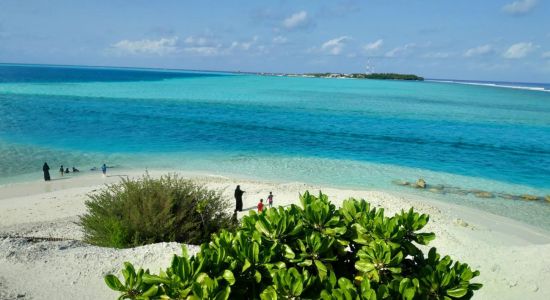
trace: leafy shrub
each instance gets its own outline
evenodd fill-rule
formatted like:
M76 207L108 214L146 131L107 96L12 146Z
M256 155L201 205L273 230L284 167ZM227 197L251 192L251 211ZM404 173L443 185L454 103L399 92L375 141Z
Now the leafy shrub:
M371 208L370 204L362 200L349 199L338 209L329 202L326 195L312 196L307 192L300 197L302 208L293 205L289 208L271 208L260 214L251 211L242 221L240 229L235 232L222 231L212 236L210 242L202 244L200 250L195 256L189 257L184 245L182 257L175 255L170 266L157 276L141 269L136 273L130 263L125 263L124 284L112 274L106 276L105 281L110 288L122 292L121 299L348 299L468 299L483 285L469 282L480 273L472 270L468 265L453 261L447 256L442 258L432 247L427 256L417 248L417 244L425 245L435 238L435 234L419 232L429 220L428 216L414 212L412 208L392 217L385 217L383 209Z
M153 179L146 175L142 179L133 180L125 179L120 183L111 185L96 194L89 195L90 200L86 201L87 213L80 218L80 223L83 227L86 241L94 245L121 248L130 247L153 243L174 241L195 244L199 244L208 240L211 233L216 232L223 228L232 228L237 224L232 219L232 214L227 212L227 203L218 191L212 191L191 181L178 178L176 174L163 176L159 179Z

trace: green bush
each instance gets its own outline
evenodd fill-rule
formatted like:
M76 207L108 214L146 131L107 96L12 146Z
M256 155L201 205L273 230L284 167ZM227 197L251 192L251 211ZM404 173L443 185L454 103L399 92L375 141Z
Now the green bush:
M137 273L129 262L123 270L124 284L112 274L106 276L105 281L111 289L121 292L120 299L343 299L468 299L483 285L469 281L480 274L467 265L452 261L448 256L442 258L433 247L426 255L417 248L417 244L427 245L436 236L432 233L419 232L429 220L428 216L414 212L412 208L392 217L385 217L383 209L372 208L363 200L348 199L339 209L329 202L326 195L312 196L307 192L300 197L302 208L294 205L288 208L271 208L260 214L251 211L242 221L240 229L235 232L222 231L212 236L210 242L202 244L200 250L195 256L189 257L184 245L182 257L175 255L170 266L156 276L141 268Z
M166 175L159 179L155 179L145 176L137 180L124 179L121 183L110 185L98 193L89 195L89 199L86 203L87 213L80 218L80 223L84 230L86 242L94 245L119 248L130 247L153 243L174 241L192 244L199 244L208 240L210 234L218 231L223 228L234 228L236 223L232 218L232 214L227 212L227 203L218 191L212 191L190 181L179 178L175 175Z

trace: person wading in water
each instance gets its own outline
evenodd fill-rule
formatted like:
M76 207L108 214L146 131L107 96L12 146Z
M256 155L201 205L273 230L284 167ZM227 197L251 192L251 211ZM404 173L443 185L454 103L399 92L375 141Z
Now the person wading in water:
M240 185L237 185L236 189L234 194L236 202L236 207L235 211L242 211L243 202L242 201L242 196L245 191L243 191L240 189Z

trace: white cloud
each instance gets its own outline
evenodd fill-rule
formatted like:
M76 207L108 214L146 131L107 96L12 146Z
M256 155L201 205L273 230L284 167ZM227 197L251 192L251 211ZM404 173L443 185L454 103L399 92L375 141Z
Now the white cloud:
M548 52L544 52L542 55L542 58L550 58L550 51L546 51Z
M381 48L383 44L383 40L382 39L378 39L378 40L371 43L368 43L364 45L363 49L368 52L371 51L377 50Z
M283 20L282 25L284 27L287 29L293 29L304 25L307 24L308 19L308 15L306 11L302 11L295 13Z
M222 54L223 54L223 49L219 46L194 46L192 47L185 47L183 50L188 53L197 55L202 56L216 56Z
M493 49L491 45L485 44L487 45L482 45L477 47L471 48L465 51L464 55L465 57L469 57L480 56L489 54L493 52Z
M253 55L264 54L270 51L265 45L258 45L259 37L255 36L247 40L225 42L214 36L189 36L182 41L178 43L178 37L162 38L155 40L146 39L133 41L129 40L123 40L111 45L107 52L114 53L120 55L126 54L157 55L161 56L171 54L185 54L199 56L218 56L231 55L240 52L248 52Z
M281 36L277 36L272 39L273 43L279 44L283 44L287 42L289 40L285 37L280 35Z
M529 12L535 8L538 3L538 0L518 0L511 3L504 5L502 8L503 11L509 14L516 15L520 15L525 14Z
M122 40L110 46L112 50L119 54L150 54L162 56L168 54L174 53L178 51L176 45L178 38L176 37L171 37L169 38L162 38L158 40L152 40L146 39L133 41L129 40Z
M403 46L397 47L389 51L384 55L387 57L394 57L407 55L410 51L411 50L417 46L415 43L410 43Z
M184 52L195 55L202 56L215 56L224 54L223 44L215 39L211 37L199 36L189 36L184 40L185 46L183 49Z
M504 58L511 59L516 59L523 58L528 55L531 51L535 49L536 47L531 43L521 42L523 43L517 43L509 47L507 51L502 55Z
M229 43L223 43L213 38L201 37L196 37L190 36L183 41L187 45L182 50L186 53L201 56L217 56L230 55L240 51L249 51L254 54L263 54L268 52L268 49L262 45L258 45L259 37L254 35L250 40L240 41L233 41Z
M247 51L251 49L251 48L258 40L258 36L254 36L251 40L243 42L235 41L233 41L230 47L230 50L235 49L239 49Z
M339 55L342 51L347 41L351 40L351 38L347 36L342 36L337 38L329 40L326 42L321 46L321 50L328 53L332 55Z
M205 46L212 43L209 38L204 37L200 37L188 36L184 41L184 43L188 45L199 46Z

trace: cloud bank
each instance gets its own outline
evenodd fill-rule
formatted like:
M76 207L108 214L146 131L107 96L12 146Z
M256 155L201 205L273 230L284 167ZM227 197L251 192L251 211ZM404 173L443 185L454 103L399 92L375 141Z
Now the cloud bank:
M406 56L410 54L411 50L412 50L418 46L414 43L410 43L405 45L397 47L396 47L389 51L385 54L385 57L392 58L402 56Z
M140 40L130 41L132 40L122 40L116 43L111 45L110 49L119 54L130 54L134 55L143 54L149 54L161 56L177 52L176 44L179 38L175 37L171 37L169 38L161 38L157 40L144 39Z
M341 54L342 51L345 46L345 45L351 38L347 36L340 36L342 37L335 38L327 41L321 46L321 50L329 54L333 55L337 55Z
M528 54L536 48L531 42L527 43L528 42L523 42L521 43L513 44L513 45L509 47L507 51L502 55L504 58L511 59L518 59L526 57Z
M363 47L364 50L368 52L380 49L381 48L383 44L383 40L381 39L379 39L375 41L374 42L365 44Z
M305 26L308 22L308 15L306 11L301 11L296 13L295 13L283 20L282 25L284 28L289 29L293 29Z
M464 54L465 57L472 57L486 55L493 52L492 46L487 44L488 45L484 45L468 49Z
M513 15L521 15L526 14L533 10L537 5L538 4L538 0L520 0L507 4L502 7L502 10L506 13Z

